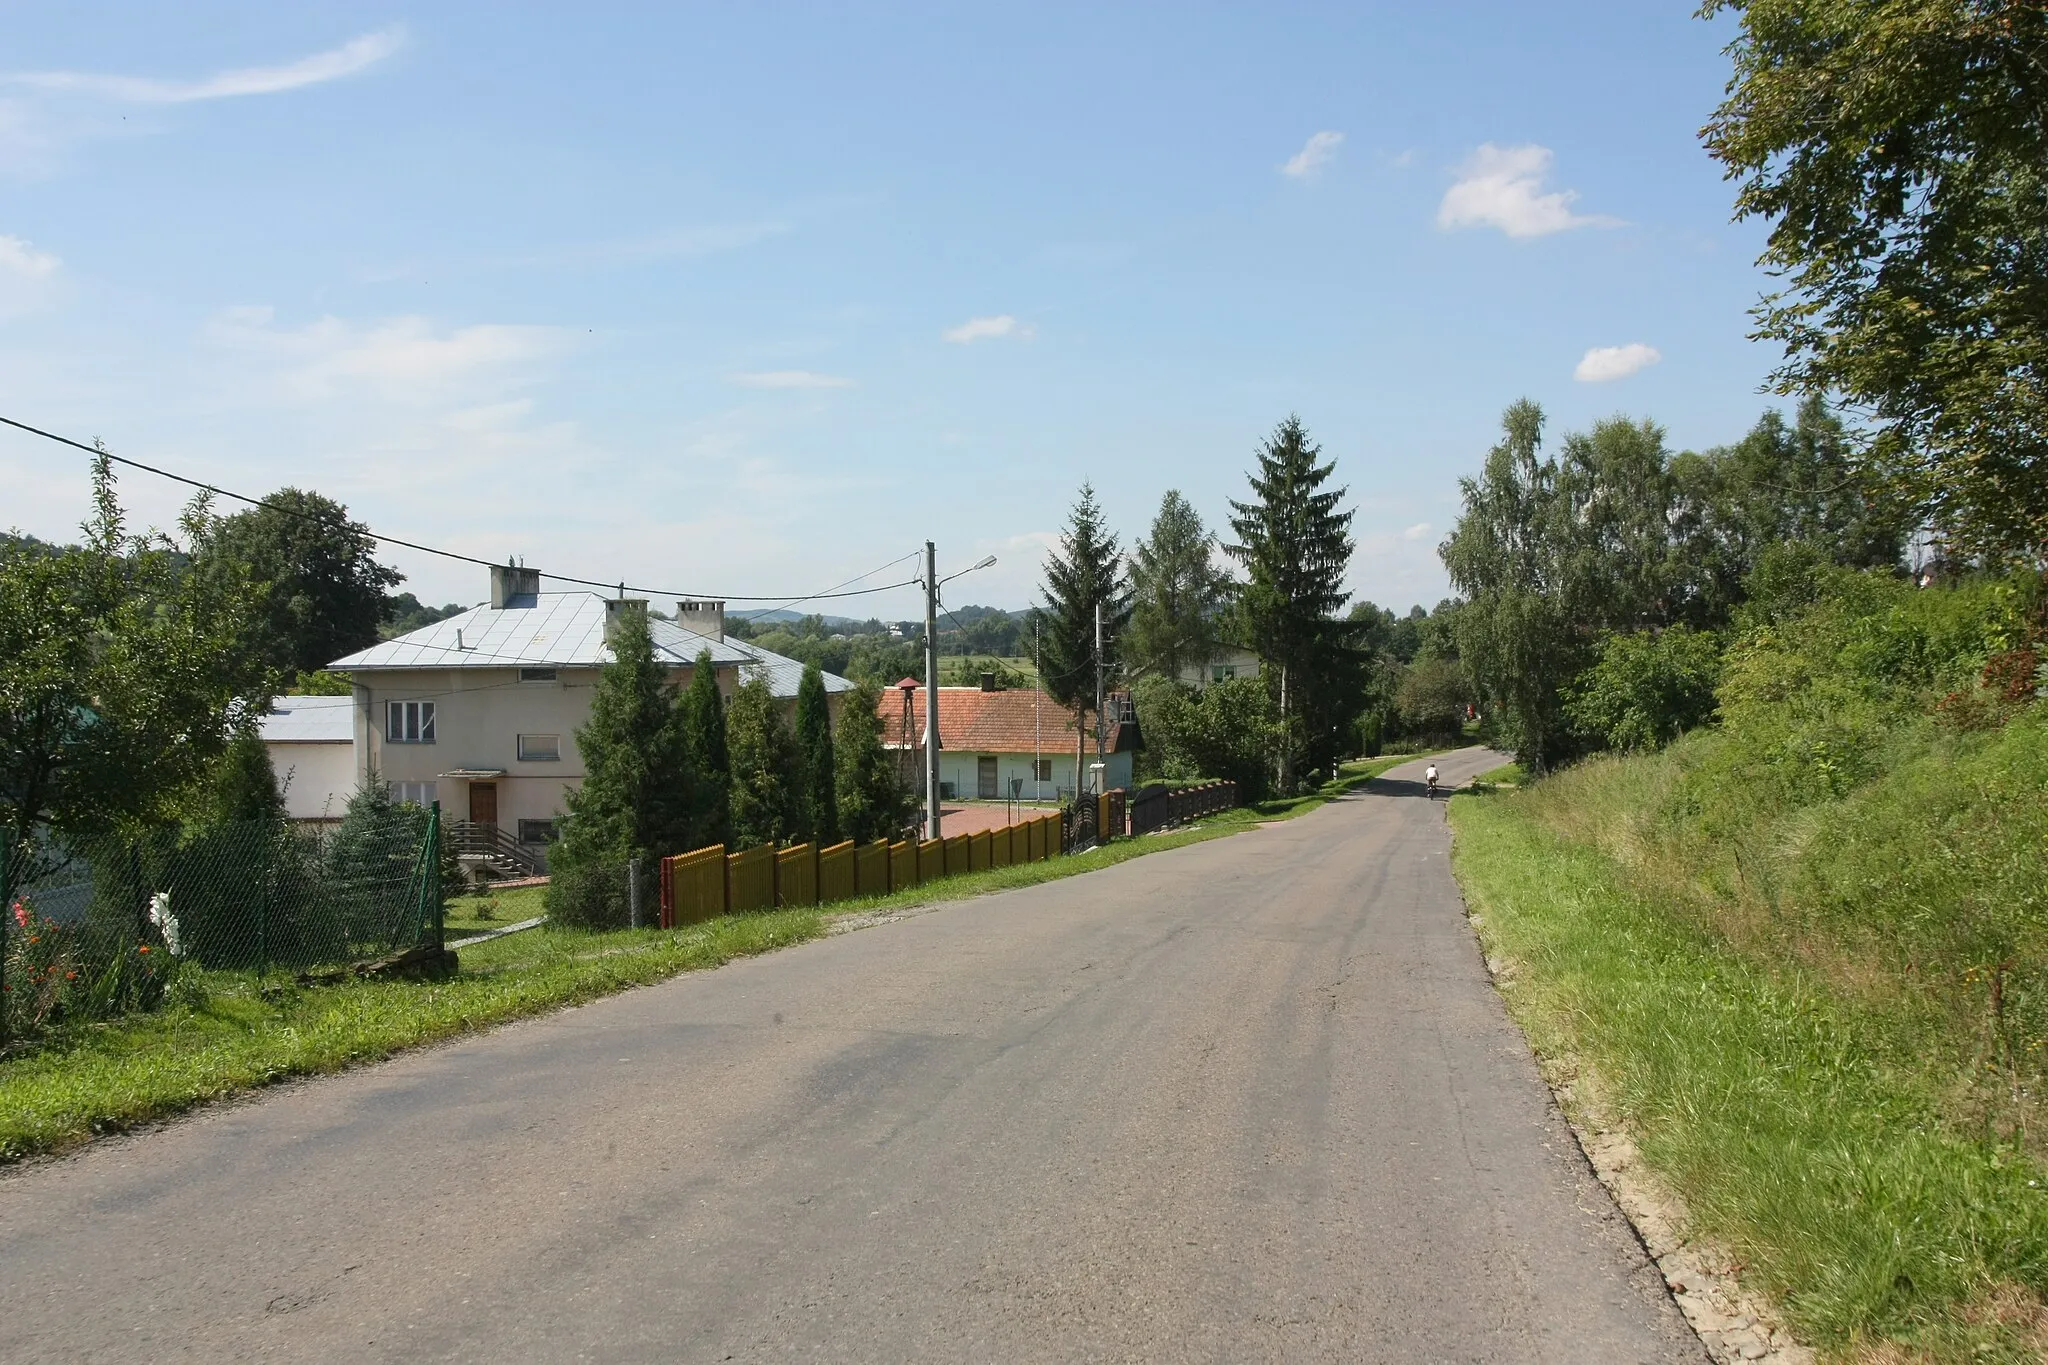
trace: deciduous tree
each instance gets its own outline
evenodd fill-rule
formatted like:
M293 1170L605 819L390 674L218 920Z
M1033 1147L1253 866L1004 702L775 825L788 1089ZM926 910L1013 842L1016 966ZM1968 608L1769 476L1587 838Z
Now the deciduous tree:
M189 507L182 521L182 543L128 531L109 460L93 465L95 516L85 527L85 544L55 551L17 541L0 547L0 834L19 850L29 848L46 830L65 838L91 837L128 821L170 818L183 808L235 737L267 706L278 678L264 662L240 648L255 618L256 599L245 575L233 571L207 577L178 572L180 556L207 553L214 523L202 498Z
M1503 414L1503 439L1491 449L1479 477L1460 480L1465 510L1440 552L1451 578L1467 601L1456 617L1459 654L1486 692L1489 711L1526 770L1540 774L1569 752L1570 733L1562 711L1562 692L1589 659L1591 630L1579 617L1582 594L1573 574L1585 564L1574 552L1569 503L1556 462L1541 455L1543 413L1535 403L1520 399Z
M261 506L224 518L195 562L195 571L208 575L226 565L266 588L262 625L256 645L275 666L289 673L313 672L341 657L376 643L387 612L386 590L403 580L403 575L375 559L376 541L366 526L350 520L345 506L317 493L287 487L265 499Z
M2040 556L2048 541L2048 117L2048 7L2025 0L1707 0L1702 15L1731 10L1740 18L1727 97L1701 136L1739 185L1736 214L1772 225L1761 263L1786 283L1758 307L1759 335L1783 344L1786 358L1776 377L1781 393L1839 393L1876 423L1876 440L1856 459L1904 490L1965 550Z

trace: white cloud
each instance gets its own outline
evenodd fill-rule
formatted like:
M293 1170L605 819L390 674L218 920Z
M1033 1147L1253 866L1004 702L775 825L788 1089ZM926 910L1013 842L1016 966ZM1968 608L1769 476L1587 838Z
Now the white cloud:
M977 317L943 332L943 339L951 343L966 344L980 340L1011 337L1028 338L1033 335L1034 330L1030 325L1021 323L1012 315Z
M227 70L197 81L174 81L152 78L63 71L17 73L0 78L7 82L55 92L77 93L133 103L173 104L250 95L279 93L351 76L383 60L401 47L406 37L402 27L393 27L360 36L331 50L280 65Z
M1427 538L1434 528L1430 522L1420 522L1406 528L1402 533L1403 539L1409 541L1417 541Z
M28 241L18 237L0 235L0 269L31 280L46 279L55 273L60 264L59 258L52 254L36 250Z
M1312 134L1300 150L1281 166L1282 173L1296 179L1308 181L1316 179L1321 171L1334 157L1338 148L1345 139L1341 132L1324 130Z
M732 381L742 386L765 389L833 389L850 387L854 384L850 378L801 370L782 370L737 374Z
M1575 190L1541 191L1554 157L1550 149L1537 145L1504 148L1488 142L1481 145L1459 170L1459 179L1447 191L1439 207L1437 223L1440 228L1495 227L1511 237L1534 237L1582 227L1615 227L1623 225L1618 218L1574 213L1572 206L1579 197Z
M561 328L489 323L439 331L422 316L401 316L363 327L331 316L296 330L276 327L269 307L238 307L223 312L208 331L216 343L267 355L283 362L280 385L292 398L325 399L345 392L367 390L389 399L430 403L457 401L496 391L519 378L536 361L566 349L573 334Z
M1597 383L1622 379L1660 361L1662 355L1656 348L1640 342L1616 346L1591 348L1583 356L1574 370L1574 378L1580 382Z

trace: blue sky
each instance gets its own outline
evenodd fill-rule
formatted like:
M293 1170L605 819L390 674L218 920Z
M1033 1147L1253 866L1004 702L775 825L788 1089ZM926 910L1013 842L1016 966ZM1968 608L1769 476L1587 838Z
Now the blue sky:
M814 592L938 540L943 570L995 553L1000 563L949 588L951 599L1020 607L1084 477L1128 542L1176 486L1218 527L1262 436L1295 411L1336 460L1357 511L1353 590L1401 609L1448 591L1434 551L1510 400L1535 397L1560 433L1616 411L1658 420L1676 448L1734 440L1770 401L1757 390L1774 357L1746 339L1761 229L1729 224L1730 189L1695 140L1725 81L1728 25L1690 19L1691 3L908 7L699 6L8 5L0 82L0 412L250 492L312 486L390 534L609 581L730 595ZM0 437L0 524L65 537L86 512L82 460L11 433ZM483 571L398 550L390 555L429 601L478 599ZM181 495L139 473L124 480L131 506L167 525ZM896 618L916 611L902 590L842 607Z

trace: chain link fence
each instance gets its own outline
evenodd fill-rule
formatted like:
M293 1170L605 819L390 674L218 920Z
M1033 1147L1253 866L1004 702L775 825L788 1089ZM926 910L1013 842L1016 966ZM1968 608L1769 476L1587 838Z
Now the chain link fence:
M442 943L443 911L439 811L400 805L351 816L324 830L268 821L160 828L73 845L44 844L12 849L0 841L0 987L0 1042L69 1020L100 1018L155 1008L186 970L304 973Z

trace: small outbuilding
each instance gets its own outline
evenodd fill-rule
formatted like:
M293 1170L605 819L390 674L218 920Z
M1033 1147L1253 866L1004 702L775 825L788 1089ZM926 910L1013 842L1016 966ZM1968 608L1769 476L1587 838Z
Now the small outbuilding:
M354 701L352 696L286 696L277 697L258 726L291 819L302 821L339 821L356 784Z

